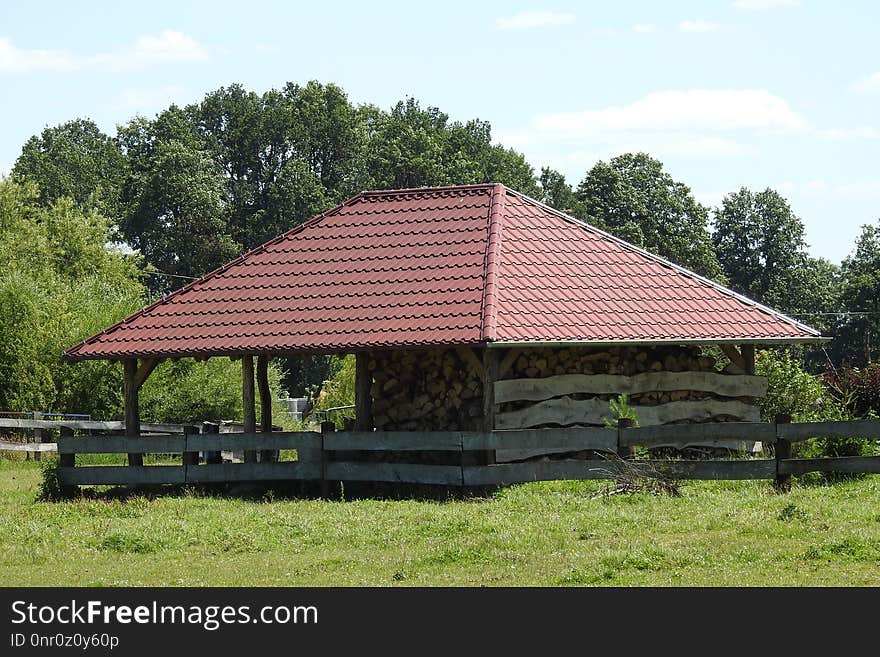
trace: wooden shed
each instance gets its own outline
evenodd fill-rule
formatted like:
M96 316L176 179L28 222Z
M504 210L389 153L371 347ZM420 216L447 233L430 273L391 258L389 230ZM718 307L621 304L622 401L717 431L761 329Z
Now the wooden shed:
M179 357L231 357L243 359L244 430L255 430L254 371L262 389L268 392L267 359L304 353L357 354L356 428L363 431L486 430L602 425L613 397L626 392L642 425L725 420L755 421L767 382L753 373L756 346L823 341L812 328L500 184L480 185L364 192L255 249L66 351L69 360L110 359L125 362L126 421L133 436L139 423L137 390L160 360ZM731 362L721 372L706 347L717 346ZM271 425L270 395L261 393L264 423ZM504 449L489 457L505 458Z

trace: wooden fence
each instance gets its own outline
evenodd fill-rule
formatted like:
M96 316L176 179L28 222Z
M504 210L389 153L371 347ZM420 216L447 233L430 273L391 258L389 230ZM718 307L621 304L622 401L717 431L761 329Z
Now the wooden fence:
M796 423L724 423L631 427L623 423L617 428L576 428L478 432L288 432L241 434L195 434L143 437L62 435L58 442L60 483L65 486L99 484L127 485L289 480L394 482L456 486L502 485L544 480L613 478L625 469L642 468L646 474L660 474L679 479L771 479L784 487L792 476L811 472L880 473L880 456L791 459L791 444L815 437L880 439L880 419L848 422ZM775 445L775 458L695 460L595 458L566 458L580 452L629 456L633 447L679 446L708 441L721 447L745 439ZM182 454L180 465L116 466L100 465L75 467L75 455L100 453ZM223 450L297 450L296 461L247 463L200 463L199 453ZM517 462L470 464L502 450L519 450L539 456ZM406 453L445 453L444 464L406 462Z

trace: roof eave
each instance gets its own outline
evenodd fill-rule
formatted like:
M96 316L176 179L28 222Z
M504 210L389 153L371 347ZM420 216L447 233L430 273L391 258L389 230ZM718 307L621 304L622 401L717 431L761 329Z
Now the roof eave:
M743 344L764 345L809 344L821 344L829 341L833 338L821 336L803 336L797 337L749 338L676 338L647 340L643 339L625 340L558 340L554 341L502 340L491 342L487 346L491 348L530 347L602 346L641 346L664 345L719 345L724 344L739 345Z

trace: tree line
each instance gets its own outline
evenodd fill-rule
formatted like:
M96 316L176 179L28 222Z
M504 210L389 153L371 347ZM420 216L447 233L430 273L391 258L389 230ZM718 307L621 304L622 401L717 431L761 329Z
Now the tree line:
M168 292L363 190L493 182L502 183L801 320L835 338L828 349L801 354L813 368L844 364L862 367L874 358L880 333L880 224L864 226L851 254L839 265L808 255L803 223L782 195L772 189L731 191L715 209L698 203L688 185L673 179L658 160L644 153L627 153L593 165L575 186L552 167L536 172L520 153L492 141L490 124L484 120L451 121L448 115L408 97L386 111L370 104L354 105L339 86L314 82L256 93L236 84L208 93L200 103L169 107L151 118L136 116L107 135L90 119L80 118L43 130L25 143L8 180L2 182L0 221L10 235L25 235L29 229L45 231L46 251L36 257L40 263L80 263L85 270L56 268L52 285L95 285L91 293L102 296L101 286L114 286L121 304L103 306L62 336L71 343L148 300ZM324 358L300 358L281 363L292 392L301 394L300 382L316 383L328 377L335 361ZM22 299L26 285L6 271L0 275L0 294ZM36 290L51 287L29 263L12 268ZM19 325L20 305L2 304L0 332ZM56 216L77 217L78 237L66 235ZM13 379L1 377L0 407L14 405L1 389ZM103 247L104 243L125 245L135 252ZM70 243L92 245L73 254Z

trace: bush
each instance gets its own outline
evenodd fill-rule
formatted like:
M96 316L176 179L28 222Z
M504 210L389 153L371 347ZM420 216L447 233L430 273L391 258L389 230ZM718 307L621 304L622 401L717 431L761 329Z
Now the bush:
M41 478L38 499L42 501L56 501L61 500L64 496L60 483L58 470L59 466L59 460L55 457L44 454L44 459L41 463Z
M768 421L774 421L776 414L790 414L794 422L848 421L859 418L853 412L852 394L826 386L823 377L811 375L803 369L802 364L787 351L767 351L758 353L756 364L757 373L768 377L768 392L762 404L762 417ZM867 456L875 454L877 450L875 441L859 438L833 438L817 437L793 445L792 455L799 458L841 457L846 456ZM852 477L854 475L816 475L819 479L832 480Z
M865 416L871 413L880 414L880 364L874 363L862 368L845 367L826 373L825 380L827 385L838 400L844 404L855 416Z
M353 355L348 355L338 359L338 365L334 364L335 373L333 377L323 383L315 398L314 410L318 411L336 407L353 405L355 401L355 384L356 360ZM344 428L345 419L354 417L354 409L347 409L343 411L334 412L328 420L334 421L338 429Z

